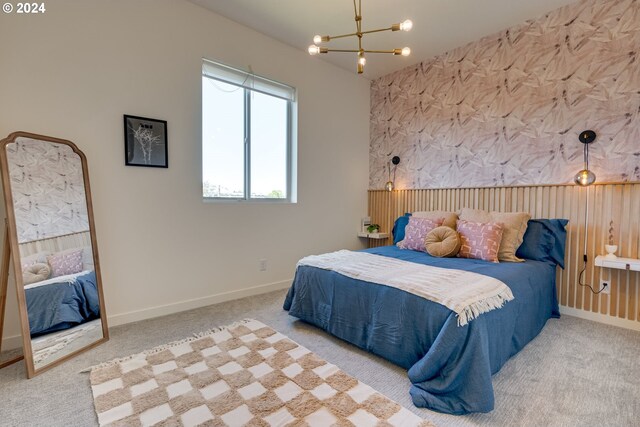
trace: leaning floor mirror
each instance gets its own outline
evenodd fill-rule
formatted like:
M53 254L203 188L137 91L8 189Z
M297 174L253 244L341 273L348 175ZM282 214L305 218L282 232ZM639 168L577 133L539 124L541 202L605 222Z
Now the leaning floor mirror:
M5 265L9 266L8 257L12 258L22 332L24 357L29 378L47 370L70 358L107 340L108 334L86 157L71 141L23 132L15 132L0 142L0 163L6 213L7 239L2 256ZM3 273L2 280L6 290L8 271Z

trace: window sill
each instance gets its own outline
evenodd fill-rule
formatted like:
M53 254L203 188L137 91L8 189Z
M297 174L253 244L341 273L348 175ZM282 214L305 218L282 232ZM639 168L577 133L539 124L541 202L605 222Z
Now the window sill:
M256 204L293 205L297 204L297 202L285 199L244 199L210 198L202 198L203 203L210 204Z

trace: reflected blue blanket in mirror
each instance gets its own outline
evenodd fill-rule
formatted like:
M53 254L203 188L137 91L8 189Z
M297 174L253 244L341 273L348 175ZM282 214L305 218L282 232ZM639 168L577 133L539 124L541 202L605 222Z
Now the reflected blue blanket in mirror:
M492 263L478 260L455 258L436 258L422 252L401 250L394 245L364 250L371 253L443 268L466 270L496 278L508 285L516 298L500 308L481 315L464 327L458 327L455 313L444 306L398 289L346 277L332 271L306 266L299 267L283 306L291 315L317 326L340 338L378 355L408 370L408 375L412 384L410 392L415 405L450 414L464 414L472 412L490 412L494 407L494 397L491 376L540 332L549 318L559 316L555 279L557 270L553 263L527 260L522 263Z
M53 283L33 288L25 289L27 308L31 337L42 335L72 327L100 317L100 308L97 290L95 271L90 272L76 277L74 281L63 281L59 283Z

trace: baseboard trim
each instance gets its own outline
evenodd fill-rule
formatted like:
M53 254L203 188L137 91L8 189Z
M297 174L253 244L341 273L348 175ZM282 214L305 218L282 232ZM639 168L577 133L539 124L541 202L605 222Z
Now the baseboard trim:
M252 287L212 295L178 302L124 313L116 314L108 316L109 327L111 327L163 316L193 309L246 297L258 295L278 290L286 289L291 286L292 279L270 283Z
M17 349L22 347L22 336L20 335L13 335L15 336L5 337L2 340L2 345L1 347L2 351Z
M561 315L567 315L601 323L633 330L640 331L640 321L635 321L602 314L569 307L561 306L560 311Z
M262 294L278 290L286 289L291 286L292 279L270 283L243 289L221 293L159 306L123 313L108 316L109 327L121 325L168 315L210 305ZM22 335L17 335L3 338L2 343L2 350L9 350L22 347Z

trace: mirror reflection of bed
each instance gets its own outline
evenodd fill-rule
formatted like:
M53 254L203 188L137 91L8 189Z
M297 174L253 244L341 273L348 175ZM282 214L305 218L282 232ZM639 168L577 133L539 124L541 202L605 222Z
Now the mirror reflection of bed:
M15 277L28 377L33 376L76 354L108 339L108 330L104 313L99 265L86 158L76 145L65 140L17 131L1 141L0 157L10 243L10 251Z
M37 369L90 344L103 337L100 317L100 307L89 231L83 232L20 244L20 257L21 261L34 364Z

